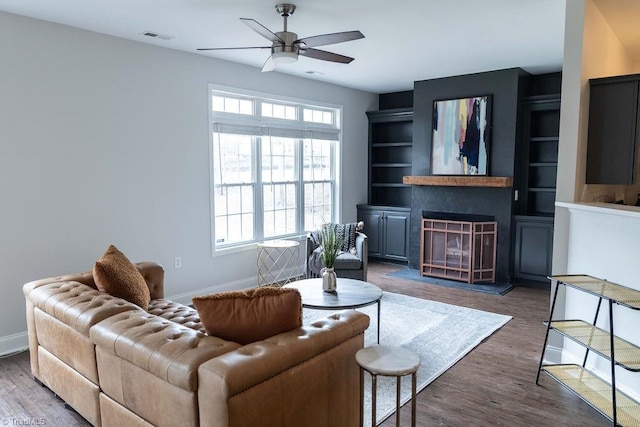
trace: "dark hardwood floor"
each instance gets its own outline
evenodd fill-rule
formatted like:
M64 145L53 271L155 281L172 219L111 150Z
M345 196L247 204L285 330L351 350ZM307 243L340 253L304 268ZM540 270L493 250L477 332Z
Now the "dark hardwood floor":
M540 378L540 386L534 384L546 329L542 322L548 318L550 292L543 288L517 287L503 296L492 295L443 287L386 276L390 272L402 267L391 264L370 264L367 280L387 291L512 316L512 320L487 339L417 395L417 426L605 426L611 424L595 410L543 373ZM401 424L410 426L410 405L405 405L401 410ZM395 424L395 417L390 417L381 426L391 426Z
M28 350L16 355L0 358L0 425L5 426L29 425L50 426L90 426L88 422L73 410L66 409L63 401L47 388L40 385L32 378Z
M542 321L548 317L549 290L518 287L505 295L498 296L453 289L390 277L386 274L402 267L391 264L370 263L368 280L387 291L513 316L512 320L477 347L417 395L417 426L606 426L611 424L593 409L545 375L541 375L540 387L534 383L545 331ZM31 377L28 352L0 359L0 425L26 425L25 421L55 426L88 425L86 421L72 410L65 409L64 404L48 389L37 384ZM401 409L401 425L410 425L410 403ZM395 417L390 417L381 425L392 426L395 422Z

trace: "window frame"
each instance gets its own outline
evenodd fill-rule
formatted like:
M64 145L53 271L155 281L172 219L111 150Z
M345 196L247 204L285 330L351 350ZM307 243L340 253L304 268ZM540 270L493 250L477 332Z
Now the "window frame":
M314 182L322 183L327 182L331 183L332 208L330 221L335 222L340 210L340 181L342 141L343 134L342 125L343 107L339 105L247 90L209 83L207 92L208 100L209 157L210 176L209 185L210 209L210 239L212 256L222 255L255 249L261 241L275 239L295 239L302 240L308 230L304 230L305 214L304 188L306 184ZM275 237L264 238L264 183L262 179L262 151L260 138L253 138L253 180L251 184L254 189L254 240L229 244L216 244L216 210L214 192L216 188L214 153L214 132L216 132L216 123L227 125L240 125L268 127L280 129L289 129L304 133L334 134L336 138L331 145L331 155L333 159L329 180L308 181L304 179L304 161L303 148L306 137L299 137L296 146L296 166L294 182L296 186L296 230L292 233ZM214 94L242 98L254 100L253 115L213 111L213 98ZM296 105L298 118L294 120L260 116L261 102ZM325 110L333 114L334 123L330 124L311 122L304 122L304 109Z

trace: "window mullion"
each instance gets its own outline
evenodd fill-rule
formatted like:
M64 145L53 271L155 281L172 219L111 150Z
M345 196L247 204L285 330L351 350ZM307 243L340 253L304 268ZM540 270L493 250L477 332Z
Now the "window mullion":
M304 139L298 139L297 141L295 153L296 157L296 183L297 187L296 196L297 198L296 203L297 209L296 222L296 232L301 235L304 230L305 201L304 196L304 192L303 161L303 149Z
M331 199L332 213L331 211L332 218L337 218L338 215L337 208L338 205L337 198L338 197L335 184L337 171L336 170L336 144L332 141L330 145L330 156L332 160L330 163L330 177L331 195Z
M253 137L254 161L254 201L255 211L254 220L255 238L258 240L264 240L264 215L263 192L262 169L262 150L261 146L263 137Z

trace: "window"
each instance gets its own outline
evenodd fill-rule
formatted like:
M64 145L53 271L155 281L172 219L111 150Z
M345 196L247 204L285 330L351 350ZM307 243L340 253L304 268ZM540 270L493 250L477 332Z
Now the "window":
M306 231L319 228L322 223L332 221L335 208L336 192L335 178L337 145L340 139L340 108L294 101L261 95L247 95L211 86L211 143L213 226L213 244L214 252L263 240L301 235Z

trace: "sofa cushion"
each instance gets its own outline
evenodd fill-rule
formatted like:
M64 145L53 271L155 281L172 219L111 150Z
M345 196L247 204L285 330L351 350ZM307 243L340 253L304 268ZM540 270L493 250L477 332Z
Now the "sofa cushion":
M302 323L302 306L301 297L297 289L273 287L261 287L250 290L225 292L210 295L194 297L193 303L208 334L214 336L239 343L243 345L260 340L300 327Z
M334 269L343 270L358 270L362 268L362 260L356 255L350 252L341 252L338 256L334 265Z
M111 245L103 255L95 264L93 270L93 274L96 286L99 290L121 298L139 306L146 310L150 301L150 294L149 289L144 278L136 266L132 264L126 256L113 245Z
M200 320L197 312L194 308L166 299L152 299L149 305L147 312L152 314L182 325L199 332L206 334L206 331Z
M357 270L362 268L362 260L358 256L353 254L349 252L340 252L334 264L334 270ZM322 248L316 248L314 251L313 258L316 259L320 259Z

